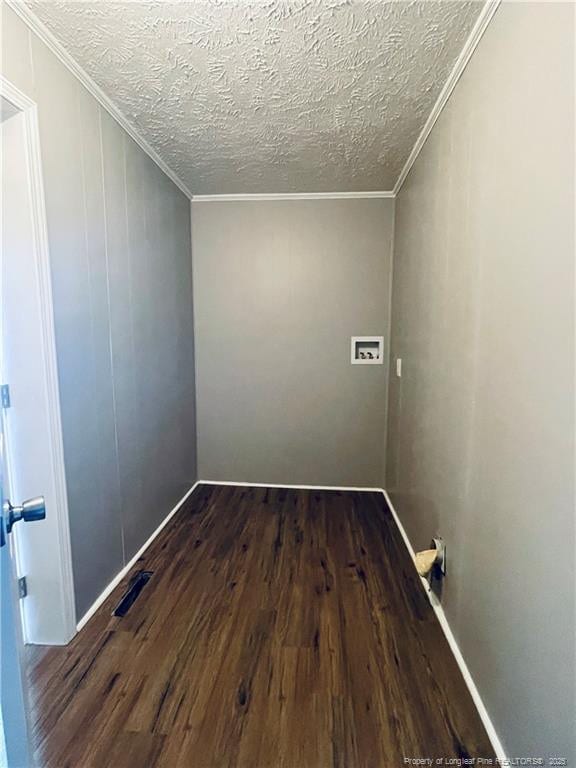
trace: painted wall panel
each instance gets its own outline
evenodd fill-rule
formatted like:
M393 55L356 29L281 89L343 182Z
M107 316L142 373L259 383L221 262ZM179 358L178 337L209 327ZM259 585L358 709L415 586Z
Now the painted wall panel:
M3 5L3 72L38 103L53 289L58 364L77 614L80 618L116 574L122 568L196 479L195 401L190 224L189 202L33 33L7 7Z
M31 32L3 2L0 8L0 27L2 39L1 61L2 67L2 74L15 86L26 93L30 94L34 87L34 76L31 49Z
M162 500L171 499L174 505L189 487L192 457L189 447L195 444L194 398L194 361L193 340L190 336L193 320L190 298L192 292L190 246L189 203L130 139L126 138L127 225L132 289L132 340L134 369L142 373L133 384L138 417L134 426L141 455L138 463L155 467L155 471L141 478L139 503L128 505L125 517L126 547L134 552L163 519ZM170 440L171 450L166 451L166 439Z
M508 756L566 757L575 764L574 527L574 5L558 3L502 3L397 197L391 355L403 357L403 378L391 377L387 485L415 549L426 548L434 534L446 538L449 566L441 597L446 614Z
M101 559L106 552L110 564L107 570L118 571L118 560L122 555L122 525L116 432L114 387L111 354L111 331L110 324L108 263L102 157L102 136L99 104L81 87L79 93L82 152L82 167L85 208L86 262L89 284L92 362L91 369L91 410L95 417L95 432L96 448L92 445L90 460L92 471L97 478L97 519L104 529L100 546L94 548L97 557ZM78 524L84 526L78 531L77 542L90 541L93 537L91 530L93 524L87 516L78 516ZM86 573L88 585L84 591L91 592L95 569L88 569L83 565L79 567ZM90 553L82 552L82 557L89 557Z
M388 307L383 299L389 295L393 200L304 200L193 204L193 241L198 404L199 475L204 479L320 485L379 486L382 480L386 413L387 364L380 366L354 366L350 364L350 336L355 335L383 335L388 338Z
M57 353L73 565L77 611L87 606L116 574L122 563L121 530L120 522L109 509L101 505L101 479L98 464L98 416L94 407L94 367L90 281L88 266L86 219L81 132L79 83L36 37L32 35L32 49L36 79L35 97L38 104L41 147L43 163L53 294Z

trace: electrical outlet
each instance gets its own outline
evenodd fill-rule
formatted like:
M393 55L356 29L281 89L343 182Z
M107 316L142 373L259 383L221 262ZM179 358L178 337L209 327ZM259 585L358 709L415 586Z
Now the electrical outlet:
M434 537L431 543L432 547L436 549L437 553L437 558L435 563L435 567L442 576L446 576L446 546L445 542L443 538L439 537Z

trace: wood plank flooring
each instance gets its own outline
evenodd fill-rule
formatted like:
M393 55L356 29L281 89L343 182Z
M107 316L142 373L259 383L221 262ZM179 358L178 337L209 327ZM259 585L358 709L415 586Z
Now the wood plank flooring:
M200 486L134 568L155 572L125 618L110 616L128 581L119 587L68 647L31 651L29 672L33 702L34 735L38 764L48 768L384 768L404 765L404 757L495 757L492 748L385 502L381 494L215 486Z

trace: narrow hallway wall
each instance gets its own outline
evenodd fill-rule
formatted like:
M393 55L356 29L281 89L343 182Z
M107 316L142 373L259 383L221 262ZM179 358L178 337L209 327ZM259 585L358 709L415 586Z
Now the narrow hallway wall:
M196 479L190 207L188 200L48 49L5 4L2 8L3 75L38 104L54 303L56 338L77 617L81 617L111 580L140 547Z
M351 486L380 486L384 461L387 372L387 352L382 365L350 365L350 337L354 335L383 335L388 346L389 308L382 296L389 297L394 200L388 199L193 202L193 243L198 409L199 473L201 479L267 483Z
M576 762L574 715L574 169L574 5L567 3L502 3L410 173L396 202L396 216L391 356L403 359L402 378L390 381L387 487L415 550L428 547L432 535L441 534L447 542L448 570L441 598L448 620L509 757L563 757Z

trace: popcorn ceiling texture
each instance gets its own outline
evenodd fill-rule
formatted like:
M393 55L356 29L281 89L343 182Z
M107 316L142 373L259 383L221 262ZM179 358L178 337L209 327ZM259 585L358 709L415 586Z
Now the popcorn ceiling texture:
M270 193L391 190L483 5L479 2L389 2L370 0L195 0L185 2L30 0L30 7L195 194Z

